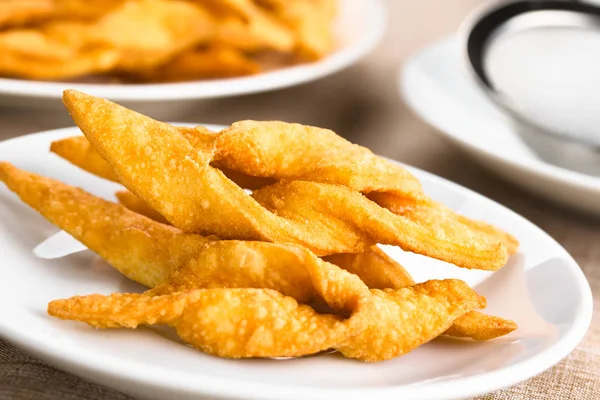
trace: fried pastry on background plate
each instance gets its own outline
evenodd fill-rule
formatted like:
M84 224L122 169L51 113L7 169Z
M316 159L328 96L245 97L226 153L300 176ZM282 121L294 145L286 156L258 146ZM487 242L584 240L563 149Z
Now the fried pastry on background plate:
M223 46L213 46L209 47L195 48L183 52L163 64L158 65L151 69L133 71L132 76L139 80L159 82L170 82L234 76L255 74L259 72L260 68L259 64L237 49Z
M299 62L321 59L333 50L333 23L332 2L295 1L283 8L247 0L206 1L160 0L5 0L0 2L0 50L4 56L0 58L0 74L25 79L58 80L105 76L129 82L173 82L249 75L265 70L284 67Z

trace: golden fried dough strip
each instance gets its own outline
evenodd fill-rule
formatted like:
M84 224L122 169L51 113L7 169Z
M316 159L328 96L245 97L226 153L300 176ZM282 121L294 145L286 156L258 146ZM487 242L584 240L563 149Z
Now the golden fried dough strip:
M409 273L398 263L389 257L386 253L376 246L373 246L360 253L335 254L322 258L327 262L332 263L360 277L363 282L371 289L401 288L413 285L415 283Z
M336 2L327 0L323 1L301 0L290 1L274 0L261 0L259 3L271 9L273 14L285 24L292 29L296 40L297 51L304 57L308 59L318 59L326 55L333 48L333 37L331 27L331 23L336 13Z
M239 121L220 132L215 142L215 151L214 160L217 166L224 166L250 175L288 180L304 180L343 185L360 192L367 193L378 191L392 192L401 195L417 196L422 195L420 184L416 178L405 169L398 165L375 155L367 148L350 143L330 130L297 124L274 121Z
M250 0L227 0L215 1L203 1L211 3L221 10L222 17L219 21L215 39L217 43L250 52L262 50L273 50L281 52L288 52L293 50L295 46L294 36L288 27L265 11L258 7Z
M4 28L10 26L24 25L46 19L53 14L55 7L53 0L4 0L0 2L0 28Z
M157 222L165 224L169 224L167 220L161 215L153 209L135 195L128 191L125 190L114 193L120 203L128 209L151 219Z
M224 46L211 46L209 47L199 48L187 50L177 55L166 63L149 70L134 71L133 76L140 80L158 82L169 82L186 81L210 78L230 77L254 74L260 72L260 67L258 63L240 51L236 49Z
M0 3L0 28L13 27L21 25L29 25L50 20L88 20L96 18L105 14L126 1L124 0L96 0L92 1L86 0L2 0Z
M470 231L472 235L485 235L492 241L503 241L512 254L517 251L518 241L512 236L489 224L458 215L443 205L434 202L422 194L418 181L404 168L372 153L368 149L352 144L329 130L320 128L274 121L240 121L221 131L215 142L215 165L227 167L251 175L289 180L295 179L340 184L366 194L384 208L433 230L453 231L454 236L463 231Z
M118 179L109 164L99 155L85 136L74 136L55 141L51 143L50 151L54 153L78 167L99 177L119 183ZM216 134L201 126L195 128L181 127L176 127L178 131L184 135L193 146L211 151ZM239 186L246 189L254 190L267 185L274 183L275 181L269 178L256 177L244 174L237 171L225 168L220 168L225 175Z
M479 312L471 311L455 321L455 323L444 334L455 337L466 337L482 341L489 340L506 335L515 330L518 329L518 325L513 321L494 316L487 315Z
M518 250L519 242L514 236L492 225L482 221L473 220L454 212L444 205L429 199L416 201L408 197L402 198L385 193L372 193L367 196L381 206L388 209L394 213L405 217L437 230L447 230L451 229L468 230L475 232L488 237L492 241L502 241L505 245L509 254L514 254Z
M215 234L223 238L269 241L279 243L294 243L304 245L319 255L358 252L375 243L398 245L405 249L444 259L463 267L495 270L506 262L506 252L502 243L492 243L474 234L459 236L457 240L445 232L432 231L378 206L356 192L341 186L296 181L286 185L274 185L260 190L262 199L270 202L273 211L286 208L281 200L284 196L299 207L297 215L287 206L285 218L270 212L244 193L242 189L224 176L222 172L209 166L213 155L194 148L176 129L167 124L158 122L105 100L95 98L73 90L65 92L64 101L77 124L103 157L109 161L120 181L176 226L188 231ZM316 215L323 206L331 215L322 214L316 227L306 225L306 214ZM326 205L314 195L319 192L335 198L336 207L333 211L330 202ZM278 190L279 201L274 197Z
M20 170L5 162L0 162L0 179L27 204L36 210L52 223L72 235L126 276L149 287L153 287L167 278L173 268L182 264L194 257L209 240L198 235L182 233L179 229L152 221L117 204L101 199L86 192L58 181Z
M400 356L433 339L448 329L456 319L473 310L485 307L485 298L477 294L463 282L458 280L434 280L393 291L372 290L373 295L372 299L377 299L379 303L377 307L378 311L377 317L372 319L369 327L358 335L354 336L344 343L335 347L346 357L355 358L365 361L380 361Z
M276 290L303 303L324 302L335 311L351 313L357 300L367 292L367 286L352 275L320 260L306 250L293 246L276 245L260 242L221 241L209 244L199 253L198 257L174 270L168 280L147 293L154 295L158 295L200 288L234 287L243 288L267 288ZM488 340L505 335L518 328L513 321L472 311L454 320L454 324L445 334L458 337L469 337L475 340ZM405 271L396 281L395 290L414 285L409 274ZM369 269L374 264L361 265L356 274L362 279L372 276ZM215 259L226 259L226 263L215 264ZM388 288L386 293L393 293ZM379 319L375 314L372 319Z
M370 303L366 301L358 307L359 311L346 320L336 316L316 313L313 309L275 291L266 289L205 289L154 297L137 294L114 294L110 296L94 295L54 301L48 305L48 314L63 319L78 320L99 328L111 328L120 327L135 328L139 325L167 324L174 327L182 340L207 353L230 358L263 357L292 357L312 354L331 348L360 331L364 327L368 314Z
M296 179L340 184L370 195L371 199L391 211L424 225L429 229L451 231L456 235L465 230L475 234L485 235L492 241L503 241L512 255L518 246L518 242L513 236L481 221L472 221L429 199L422 194L418 181L405 169L373 154L367 149L350 143L330 130L275 121L241 121L220 132L215 142L215 155L212 163L219 167L225 167L251 175L289 180Z
M5 53L0 59L0 74L22 78L41 80L51 80L73 78L84 75L104 73L112 69L118 60L118 53L113 51L93 50L76 56L69 61L47 62L47 63L17 55Z
M155 295L200 288L234 287L243 288L265 288L274 289L303 303L325 302L329 307L336 311L352 312L357 299L366 293L368 284L365 278L381 283L382 279L374 275L381 267L390 272L389 264L384 262L385 253L378 249L383 260L379 266L373 262L374 258L369 256L350 258L345 255L327 257L328 261L338 261L341 268L356 265L356 270L348 270L361 278L361 282L352 275L320 260L306 250L293 246L277 245L261 242L220 241L211 243L205 246L196 258L176 269L165 282L148 293ZM454 320L454 324L445 334L458 337L469 337L475 340L488 340L505 335L517 329L517 325L512 321L472 311ZM396 271L403 270L396 276L383 276L395 283L384 288L399 289L414 285L411 276L398 264ZM214 263L219 259L228 260L223 263ZM363 264L355 265L364 260Z
M123 4L127 0L96 0L92 1L86 0L53 0L55 4L55 11L53 17L61 19L73 19L89 21L96 19L112 11Z
M115 66L119 59L119 53L113 49L90 47L82 48L81 40L70 41L73 37L78 38L83 35L80 25L67 22L53 25L47 29L23 29L0 32L0 49L2 53L0 60L0 72L7 75L38 79L52 79L77 76L82 74L106 72ZM79 35L66 37L60 25L67 25L71 28L76 25Z
M205 42L212 38L216 29L213 17L203 7L186 1L174 0L140 0L125 2L123 5L112 10L92 25L87 31L86 41L88 46L99 46L118 50L121 56L118 65L118 69L126 71L131 70L135 71L160 65L168 61L175 55L200 43Z
M83 136L75 136L52 142L49 150L78 167L97 176L115 182L119 182L112 169L100 155L96 151L88 140Z

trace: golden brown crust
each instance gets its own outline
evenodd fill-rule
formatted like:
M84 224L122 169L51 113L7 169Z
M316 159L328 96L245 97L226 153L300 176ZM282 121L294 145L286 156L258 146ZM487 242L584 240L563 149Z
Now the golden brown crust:
M315 313L313 309L275 291L266 289L205 289L154 297L137 294L114 294L110 296L94 295L54 301L49 304L48 313L58 318L82 321L99 328L110 328L121 327L134 328L141 324L168 324L174 327L181 338L195 347L207 353L230 358L263 357L291 357L313 354L330 348L361 330L368 315L369 303L365 301L350 318L344 319L338 316Z
M383 190L405 195L422 195L420 184L416 178L405 169L396 164L375 155L369 149L351 143L327 129L277 121L253 121L247 120L237 122L220 132L216 140L214 160L221 165L249 175L274 178L280 180L302 180L342 185L363 193Z
M118 180L111 168L92 146L85 136L75 136L51 142L50 151L80 168L99 177L118 183Z
M138 197L132 193L126 190L115 192L115 195L120 204L132 211L147 217L157 222L165 224L169 224L169 222L159 213L150 207Z

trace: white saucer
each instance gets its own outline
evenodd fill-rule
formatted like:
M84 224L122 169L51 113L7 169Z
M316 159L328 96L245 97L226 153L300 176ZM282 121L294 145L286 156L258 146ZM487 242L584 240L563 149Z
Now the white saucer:
M418 281L433 278L456 277L466 280L489 299L487 312L515 320L521 328L507 337L481 343L444 339L436 340L402 357L382 363L366 364L331 355L285 360L227 360L209 356L184 345L168 330L96 330L80 323L57 320L46 315L47 303L53 299L93 293L110 293L116 291L141 291L142 287L121 276L88 250L60 258L40 258L32 250L57 230L0 184L0 247L3 289L0 293L0 336L17 346L65 370L141 398L171 399L212 398L261 399L400 399L423 400L463 398L495 390L522 381L547 369L571 352L584 336L591 320L592 302L590 288L577 264L556 241L525 219L484 197L433 175L414 169L430 196L469 216L489 221L516 235L521 242L520 252L499 272L470 271L393 248L385 248L407 267ZM79 133L75 127L21 137L0 143L0 160L9 161L21 168L58 179L111 199L118 185L93 177L48 152L50 141Z
M527 147L509 121L481 91L463 69L459 46L457 38L447 38L426 48L415 55L407 62L399 78L400 91L405 100L418 114L466 152L483 165L516 184L547 199L575 209L600 216L600 177L595 177L554 166L541 160Z
M316 62L289 67L245 77L160 84L81 84L8 79L0 78L0 104L32 108L62 109L62 92L66 89L76 89L92 95L116 101L128 107L156 115L164 107L181 107L181 102L202 99L242 95L267 91L296 85L318 79L338 71L353 64L373 49L383 36L386 25L386 11L382 0L339 0L339 14L334 23L334 27L337 49L326 57Z

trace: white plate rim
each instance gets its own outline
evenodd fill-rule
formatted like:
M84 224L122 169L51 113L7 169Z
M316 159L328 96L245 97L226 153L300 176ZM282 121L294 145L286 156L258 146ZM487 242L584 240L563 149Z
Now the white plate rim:
M367 24L364 35L351 46L338 49L321 60L248 76L242 77L159 84L130 84L124 85L84 84L0 78L0 95L53 99L60 99L65 88L73 88L100 97L118 101L154 102L168 100L190 100L215 98L263 92L301 84L321 78L348 67L369 53L381 40L385 32L387 24L387 13L383 0L371 0L367 3L362 0L345 0L344 5L363 5L361 10L366 11L364 20Z
M451 139L454 143L472 152L494 160L499 163L506 164L551 180L558 181L568 185L575 185L596 191L600 191L600 178L595 177L549 164L532 157L525 158L515 157L509 153L497 154L492 149L478 143L471 143L463 138L457 130L447 129L431 118L427 117L430 113L411 94L410 86L411 76L415 69L413 65L420 55L445 42L456 40L455 36L449 36L424 47L411 57L397 75L397 85L400 95L407 105L428 124L436 128L436 131Z
M179 378L175 375L169 376L169 383L165 383L164 371L155 370L150 366L132 368L126 363L112 363L110 357L93 351L75 356L65 353L61 343L45 340L29 332L20 331L0 321L0 337L14 345L77 374L84 370L86 376L101 376L107 379L148 385L197 395L266 400L285 398L289 400L324 399L334 396L352 399L362 399L369 395L381 398L396 398L401 395L406 398L437 399L440 393L446 393L453 398L462 398L491 392L517 383L539 374L557 363L569 354L583 339L592 320L593 304L591 289L582 271L576 262L560 244L537 226L516 213L486 197L431 173L408 166L421 179L425 178L432 183L463 193L466 197L485 204L525 224L554 244L567 262L582 298L581 306L569 332L549 348L536 355L511 366L450 382L436 382L435 386L424 387L421 383L383 388L310 388L299 386L283 386L212 377L203 379L200 375L194 382ZM0 142L0 146L35 137L64 137L81 133L76 126L40 132L11 139Z

